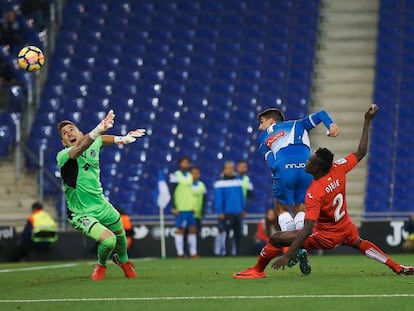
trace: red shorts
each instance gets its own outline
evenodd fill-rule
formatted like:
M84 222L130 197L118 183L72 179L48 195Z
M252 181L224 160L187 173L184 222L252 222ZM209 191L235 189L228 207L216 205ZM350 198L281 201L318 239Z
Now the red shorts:
M359 238L359 234L356 226L351 222L346 228L346 229L339 232L334 232L326 230L316 230L308 237L303 246L306 250L310 252L315 249L331 249L336 247L340 245L347 245L352 246L356 244Z

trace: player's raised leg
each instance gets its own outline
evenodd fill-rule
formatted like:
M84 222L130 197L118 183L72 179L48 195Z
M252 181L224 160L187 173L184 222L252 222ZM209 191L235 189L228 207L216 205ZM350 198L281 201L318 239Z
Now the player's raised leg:
M368 257L386 265L391 269L398 275L414 275L414 267L410 266L405 266L398 263L393 260L377 246L373 242L366 240L360 239L354 247L358 249L361 253Z
M116 238L114 234L100 223L96 222L92 227L88 235L99 243L98 246L98 262L92 274L91 278L94 280L100 280L104 279L106 271L107 262L108 258L114 249L116 245Z

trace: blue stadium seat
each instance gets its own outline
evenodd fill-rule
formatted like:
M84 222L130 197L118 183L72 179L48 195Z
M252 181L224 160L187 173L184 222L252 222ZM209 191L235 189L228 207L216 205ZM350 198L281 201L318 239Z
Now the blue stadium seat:
M70 111L66 111L62 113L61 118L62 119L67 119L72 121L77 124L81 124L82 120L83 122L82 115L79 111L72 112ZM56 121L52 123L54 123L54 124L58 124L57 123Z
M83 70L90 70L94 68L95 67L96 59L96 58L92 56L87 58L78 56L75 56L71 58L70 63L71 67L74 68L80 68Z
M246 67L260 68L260 67L262 64L263 60L261 56L256 54L257 53L247 54L248 53L244 54L239 57L239 61L241 66Z
M178 28L189 28L194 29L198 24L198 20L197 16L192 15L188 15L182 14L180 17L175 20L175 26Z
M73 31L64 29L64 30L61 31L59 35L58 42L59 43L61 42L65 44L76 44L79 38L79 36L78 31Z
M229 35L226 34L223 30L219 33L226 39L222 40L218 40L216 44L217 48L226 53L232 54L236 54L236 55L240 52L241 46L241 44L237 41L237 36L241 36L241 32L236 29L229 29ZM233 36L229 38L230 34L231 35Z
M26 106L27 102L27 92L26 88L22 86L14 85L9 88L9 93L8 91L9 99L9 112L22 112Z
M224 54L220 54L215 57L215 65L222 67L232 68L236 68L238 66L239 62L239 60L237 56L230 54L226 54L222 53Z
M255 96L259 91L259 87L260 89L258 82L254 83L256 82L249 80L245 80L239 79L237 82L235 87L238 94L244 94L252 96Z
M258 81L263 76L261 70L255 68L243 67L238 71L237 78L243 80Z
M55 112L40 112L36 114L35 120L35 124L42 125L49 125L54 126L57 124L58 120L57 118L58 114Z
M13 134L14 130L13 129L14 125L4 125L3 122L0 126L0 156L7 156L10 152L12 147L13 141Z
M193 1L195 2L181 1L177 3L177 8L180 13L191 15L199 13L200 9L201 6L199 2Z
M205 24L201 21L199 19L199 23L204 26L203 27L199 27L196 31L196 38L201 39L205 41L209 41L210 42L216 40L217 37L219 32L213 28L212 27L208 27L209 23L208 22Z
M209 90L214 93L229 95L235 92L235 85L231 84L230 81L222 80L214 80L210 83L209 88Z
M43 98L38 111L41 112L60 112L63 108L63 101L62 97L52 97L48 98Z
M209 40L204 40L204 38L200 40L194 40L194 53L196 53L199 55L210 56L210 57L217 51L217 47L216 43Z

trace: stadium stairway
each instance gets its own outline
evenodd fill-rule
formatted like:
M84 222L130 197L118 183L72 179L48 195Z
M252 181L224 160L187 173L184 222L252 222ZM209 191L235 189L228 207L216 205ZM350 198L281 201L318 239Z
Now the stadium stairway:
M15 163L11 155L7 157L1 158L0 165L0 215L0 226L7 226L11 225L15 227L17 232L21 232L31 212L31 206L33 202L37 200L37 192L38 188L36 174L29 172L22 172L17 180L16 178L15 169ZM43 201L45 210L48 211L56 220L56 214L55 201L48 198Z
M347 1L337 0L325 0L321 2L319 30L313 83L311 112L323 109L329 112L340 127L341 133L338 138L333 139L326 136L326 131L321 127L312 132L312 148L326 147L335 153L335 159L356 150L362 128L363 114L372 102L377 31L377 26L379 3L375 0L351 0ZM366 158L360 163L358 168L349 174L347 185L348 208L352 217L358 224L361 220L366 185L367 167Z

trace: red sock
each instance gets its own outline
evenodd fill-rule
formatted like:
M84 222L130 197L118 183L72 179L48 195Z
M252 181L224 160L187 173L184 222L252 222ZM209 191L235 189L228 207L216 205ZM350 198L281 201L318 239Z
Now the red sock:
M267 243L262 249L258 257L256 265L254 266L255 270L260 271L258 272L263 272L270 261L274 258L281 253L281 249L275 247L268 242Z
M359 247L360 252L364 254L364 255L381 263L385 264L389 267L395 272L398 273L400 270L400 264L399 264L394 261L377 246L373 243L367 240L362 240Z

